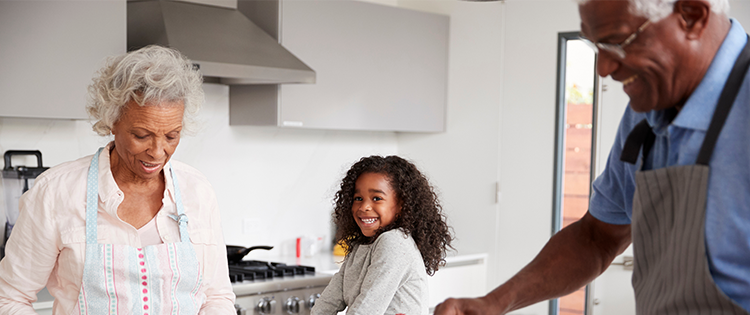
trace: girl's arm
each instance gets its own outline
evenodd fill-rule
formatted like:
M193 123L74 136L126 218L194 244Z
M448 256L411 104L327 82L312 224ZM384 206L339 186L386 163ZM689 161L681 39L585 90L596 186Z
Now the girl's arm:
M360 293L349 307L347 314L375 315L384 314L391 304L397 292L408 279L408 274L413 268L414 260L418 259L423 267L421 256L413 241L409 241L401 231L393 230L380 235L373 245L371 260L362 284ZM401 307L405 309L395 309L396 313L412 314L420 312L421 306L428 301L413 300L403 304L409 305L393 305L397 308ZM413 294L416 299L420 298L419 294Z
M346 308L343 296L343 278L344 278L346 262L344 262L341 266L339 271L334 275L322 293L320 298L317 299L314 306L311 310L311 315L334 315Z

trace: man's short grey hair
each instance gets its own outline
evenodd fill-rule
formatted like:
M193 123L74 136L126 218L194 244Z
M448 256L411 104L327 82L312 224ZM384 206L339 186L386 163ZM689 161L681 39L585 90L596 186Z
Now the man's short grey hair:
M630 2L630 9L631 13L637 16L645 17L653 22L657 22L674 12L674 3L680 0L626 0ZM711 9L714 13L728 17L729 11L729 4L728 0L704 0L710 4ZM577 0L579 5L593 0Z
M107 63L97 74L92 83L88 88L88 102L86 110L94 121L93 130L102 137L110 134L112 126L121 117L123 107L133 100L139 105L143 106L165 102L184 102L183 127L183 133L191 133L195 127L195 116L204 102L204 93L201 85L203 80L199 71L193 69L193 65L185 56L175 49L152 45L122 55L110 58Z

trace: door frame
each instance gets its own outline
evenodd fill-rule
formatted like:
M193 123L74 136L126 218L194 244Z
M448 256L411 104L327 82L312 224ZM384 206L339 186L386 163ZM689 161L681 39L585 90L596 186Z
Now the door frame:
M565 134L564 127L566 123L565 100L565 94L567 50L567 41L581 39L582 35L578 32L558 32L558 44L557 77L555 107L556 112L554 168L552 217L551 236L559 231L562 224L562 206L565 147ZM598 113L600 89L600 80L594 68L593 109L590 166L590 186L596 175L596 167L597 133ZM591 315L593 310L593 282L586 286L586 293L584 309L584 314ZM557 298L549 300L549 315L559 315L559 302ZM594 66L596 64L599 53L595 52Z

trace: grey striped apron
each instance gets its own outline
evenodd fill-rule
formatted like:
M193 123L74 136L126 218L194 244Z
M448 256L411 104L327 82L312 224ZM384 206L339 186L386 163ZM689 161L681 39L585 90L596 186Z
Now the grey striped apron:
M693 315L734 314L750 314L733 301L716 286L710 273L707 260L704 234L706 209L706 199L709 174L709 161L719 135L750 64L750 45L746 45L736 62L724 87L701 148L695 165L676 166L650 170L638 170L635 175L636 188L634 194L631 226L635 264L632 282L635 291L636 313L640 315L687 314ZM629 133L620 160L633 164L638 162L639 152L643 158L647 157L655 137L645 118Z

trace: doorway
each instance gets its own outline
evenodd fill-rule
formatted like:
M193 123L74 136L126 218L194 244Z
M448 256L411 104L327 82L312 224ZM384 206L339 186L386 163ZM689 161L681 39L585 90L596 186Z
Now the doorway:
M590 47L581 40L578 32L559 33L558 40L558 78L556 110L556 132L554 196L553 201L553 215L552 234L580 219L588 210L591 183L594 177L593 161L594 157L594 133L596 120L597 76L595 72L596 54ZM587 298L590 294L588 285L566 296L550 301L550 315L587 315Z

